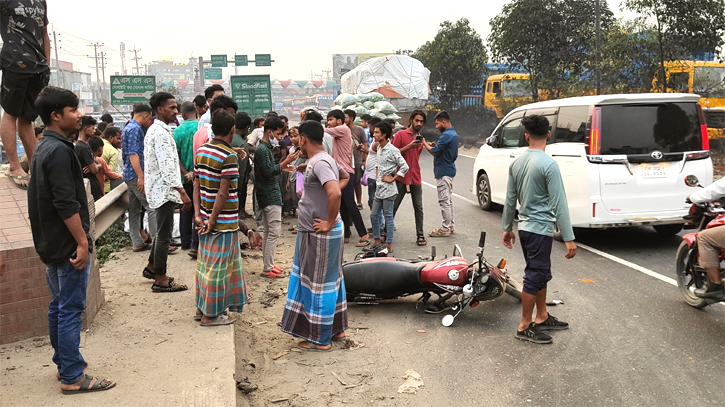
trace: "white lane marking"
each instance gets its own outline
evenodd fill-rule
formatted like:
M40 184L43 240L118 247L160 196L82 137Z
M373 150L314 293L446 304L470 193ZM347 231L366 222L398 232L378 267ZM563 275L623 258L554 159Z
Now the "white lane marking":
M478 158L475 156L471 156L460 153L457 155L473 159L474 159Z
M478 202L471 200L460 195L456 193L453 193L452 195L464 201L473 205L478 206ZM424 181L422 181L422 184L437 190L437 187L434 185Z
M674 286L677 286L677 282L673 279L660 274L656 272L610 254L586 245L576 242L577 246L590 252L620 264L628 267ZM478 203L464 197L458 194L454 193L452 195L460 199L473 205L478 206ZM437 188L437 187L424 181L422 183L432 188ZM725 302L718 302L719 305L725 306Z
M673 279L660 274L656 272L610 254L591 247L577 242L576 245L588 251L615 262L631 268L638 271L672 285L677 287L677 282Z

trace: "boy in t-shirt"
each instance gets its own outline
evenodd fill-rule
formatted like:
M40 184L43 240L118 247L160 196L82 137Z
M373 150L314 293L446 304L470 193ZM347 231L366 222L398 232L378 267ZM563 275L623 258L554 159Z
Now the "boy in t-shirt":
M100 185L104 185L106 177L110 179L119 179L123 176L111 170L106 161L102 158L104 143L102 139L98 137L89 139L88 143L94 155L94 162L99 165L100 169L95 175ZM101 188L101 197L105 195L105 190Z

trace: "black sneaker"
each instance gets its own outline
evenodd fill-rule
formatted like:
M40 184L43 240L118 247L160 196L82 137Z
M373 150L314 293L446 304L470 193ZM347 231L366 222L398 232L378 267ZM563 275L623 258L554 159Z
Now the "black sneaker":
M554 342L551 336L545 333L540 330L538 325L532 322L527 329L522 331L518 331L515 337L519 339L529 341L538 344L548 344Z
M542 331L559 330L564 330L568 329L568 323L560 321L555 317L548 314L548 319L541 323L535 325Z
M720 300L725 299L725 287L721 284L715 284L710 281L706 289L700 288L694 290L694 295L700 298Z

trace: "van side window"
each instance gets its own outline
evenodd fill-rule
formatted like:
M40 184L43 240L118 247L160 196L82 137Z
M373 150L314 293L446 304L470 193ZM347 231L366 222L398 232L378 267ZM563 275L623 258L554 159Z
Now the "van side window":
M492 91L492 82L489 82L487 86L486 94L487 93L491 93Z
M493 93L496 94L500 94L501 92L501 82L499 81L495 82L493 82Z
M560 107L556 127L554 142L571 142L584 143L586 136L586 130L588 119L589 106L576 106L572 107Z
M500 147L506 148L519 147L522 131L521 118L512 121L502 126L501 136L501 140Z

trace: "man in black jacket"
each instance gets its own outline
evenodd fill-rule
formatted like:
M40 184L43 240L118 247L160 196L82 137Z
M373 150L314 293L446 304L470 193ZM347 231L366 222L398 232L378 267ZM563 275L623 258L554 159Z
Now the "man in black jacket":
M43 137L37 146L31 164L32 177L29 182L28 193L28 210L35 248L41 259L46 265L47 280L52 296L48 316L50 340L54 350L53 361L57 366L61 383L60 387L64 394L105 390L115 387L115 382L90 376L84 374L85 362L79 350L82 321L81 315L85 310L86 291L90 272L89 254L93 249L93 241L89 231L90 226L88 206L83 179L83 170L68 136L69 132L79 129L81 114L78 110L78 98L68 90L46 86L35 101L35 106L46 127Z

